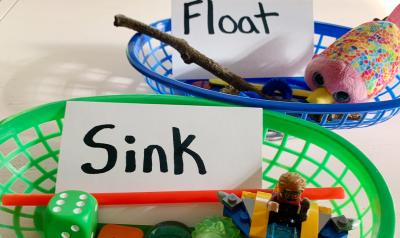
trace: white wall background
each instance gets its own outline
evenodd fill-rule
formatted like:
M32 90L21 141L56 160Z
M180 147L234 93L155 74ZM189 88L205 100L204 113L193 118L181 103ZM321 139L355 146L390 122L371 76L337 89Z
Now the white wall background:
M30 107L51 101L73 97L106 94L121 94L150 92L141 75L131 68L125 56L125 48L133 32L125 29L116 29L113 25L113 14L122 13L148 23L170 17L170 1L162 0L121 0L117 1L93 0L80 1L76 0L42 0L32 1L0 0L0 119ZM372 160L388 182L397 206L397 219L400 220L400 171L400 156L397 150L400 146L399 132L400 116L386 123L370 128L338 132L357 146ZM382 18L388 15L391 9L400 2L396 0L315 0L315 19L350 26L355 26L376 17ZM396 230L400 230L399 224Z

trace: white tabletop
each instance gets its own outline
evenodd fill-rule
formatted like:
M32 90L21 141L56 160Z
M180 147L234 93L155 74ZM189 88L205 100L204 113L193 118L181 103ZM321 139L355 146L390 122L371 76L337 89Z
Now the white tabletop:
M170 1L162 0L122 0L116 1L108 0L64 1L44 0L36 1L0 0L0 119L33 106L57 100L83 96L114 94L147 93L152 91L143 81L143 77L130 66L125 55L125 48L133 32L126 29L118 29L113 26L113 16L119 12L148 23L170 17ZM356 129L338 132L364 152L382 173L390 188L397 207L397 225L400 221L400 171L400 158L396 151L400 147L399 132L400 116L382 124L364 129ZM384 18L396 4L397 0L315 0L315 19L350 26L355 26L376 17ZM396 232L400 234L400 225Z

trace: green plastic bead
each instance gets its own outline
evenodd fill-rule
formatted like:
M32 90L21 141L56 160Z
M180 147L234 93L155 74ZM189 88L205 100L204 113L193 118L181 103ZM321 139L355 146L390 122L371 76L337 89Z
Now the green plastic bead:
M95 235L98 217L98 206L97 201L91 194L80 191L66 191L55 195L50 201L45 212L44 219L44 230L45 238L93 238Z
M235 226L230 218L222 217L212 217L210 218L204 219L203 221L195 226L195 230L193 231L192 236L194 238L237 238L241 237L240 232L240 230Z

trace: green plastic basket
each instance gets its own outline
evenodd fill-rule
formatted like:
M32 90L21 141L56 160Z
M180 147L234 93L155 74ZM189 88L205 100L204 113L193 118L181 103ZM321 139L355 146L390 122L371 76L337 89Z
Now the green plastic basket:
M342 214L360 219L361 224L359 229L351 233L351 237L380 237L389 238L394 237L395 221L393 202L389 190L381 175L364 154L347 141L327 130L310 123L269 111L264 111L263 124L264 128L263 167L263 181L265 186L270 187L274 186L279 175L287 171L295 171L303 175L307 182L309 187L317 187L342 186L346 193L346 199L329 201L322 205L330 205L336 215ZM60 138L62 131L66 101L62 101L44 105L6 119L0 122L0 196L5 193L53 193L56 180ZM36 207L6 207L0 206L0 237L4 238L25 237L41 237L34 223ZM230 106L228 104L195 98L172 96L148 95L125 95L121 96L108 96L73 99L81 101L185 105ZM278 139L270 135L281 135Z

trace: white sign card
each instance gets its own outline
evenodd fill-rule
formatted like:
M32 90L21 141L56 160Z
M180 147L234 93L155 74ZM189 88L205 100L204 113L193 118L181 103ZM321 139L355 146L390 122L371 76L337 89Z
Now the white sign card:
M303 76L305 68L313 54L314 29L313 16L313 0L172 0L172 34L187 41L192 46L204 54L243 77L266 77ZM178 52L173 50L173 74L175 79L206 79L213 76L195 64L188 65L184 63Z
M114 103L68 102L64 122L56 187L57 191L76 189L93 193L114 192L136 192L223 189L260 187L261 179L254 181L254 174L261 170L262 122L262 110L256 108L187 106Z

